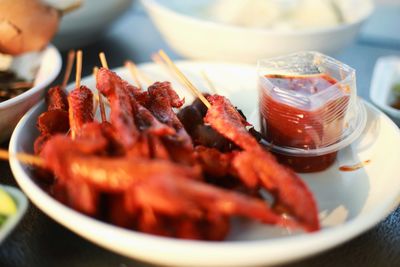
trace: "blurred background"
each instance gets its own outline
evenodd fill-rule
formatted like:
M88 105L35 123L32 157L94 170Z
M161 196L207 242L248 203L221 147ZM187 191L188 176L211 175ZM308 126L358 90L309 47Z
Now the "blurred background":
M189 58L255 62L255 58L277 55L298 50L317 50L322 52L335 53L339 52L353 43L361 43L376 44L395 48L400 46L400 36L396 30L400 22L400 0L337 0L333 1L315 0L268 0L199 0L193 1L171 0L151 0L133 1L127 0L105 1L85 0L81 8L64 16L61 21L60 29L53 41L59 49L63 51L96 43L100 45L114 39L118 43L130 44L133 52L137 47L142 55L134 55L142 61L148 61L151 53L166 42L177 56ZM62 1L70 2L75 0Z

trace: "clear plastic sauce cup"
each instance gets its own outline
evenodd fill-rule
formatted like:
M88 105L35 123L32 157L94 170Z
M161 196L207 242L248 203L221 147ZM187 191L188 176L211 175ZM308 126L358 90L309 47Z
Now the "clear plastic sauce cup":
M321 171L329 167L335 160L338 151L352 142L361 134L366 122L366 113L364 107L357 97L355 73L354 69L328 56L315 52L300 52L291 55L259 61L258 67L259 83L259 106L261 131L269 147L276 155L281 162L291 167L298 172L310 172Z

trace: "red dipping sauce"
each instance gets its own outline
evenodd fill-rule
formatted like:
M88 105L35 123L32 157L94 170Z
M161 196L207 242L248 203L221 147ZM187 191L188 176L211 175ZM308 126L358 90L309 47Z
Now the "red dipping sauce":
M306 150L313 150L326 147L340 140L344 125L344 119L349 99L347 87L339 86L337 80L326 74L299 75L265 75L265 81L260 82L260 107L261 131L265 139L274 147L287 148L293 151L297 149ZM278 159L284 164L288 165L297 172L312 172L321 171L329 167L336 159L337 151L321 155L297 155L293 153L275 153Z

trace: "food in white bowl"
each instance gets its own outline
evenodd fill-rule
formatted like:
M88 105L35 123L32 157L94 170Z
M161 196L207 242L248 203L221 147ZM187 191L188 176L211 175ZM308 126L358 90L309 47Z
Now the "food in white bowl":
M359 138L348 147L340 151L336 162L327 171L311 174L302 174L301 178L311 190L317 201L321 231L308 234L291 231L287 229L240 220L233 222L231 230L225 240L221 242L182 240L156 236L122 228L85 215L63 204L55 199L38 185L32 167L22 163L12 156L10 162L13 173L18 183L34 204L56 221L80 235L95 243L120 254L158 264L180 266L239 266L280 264L313 255L343 243L369 229L385 217L398 203L400 186L398 176L399 157L384 157L389 153L394 153L400 144L399 131L391 121L378 110L366 103L367 115L367 126ZM220 94L228 97L233 104L241 109L244 114L257 113L257 68L248 65L192 62L178 62L178 67L188 74L191 81L200 88L205 86L199 74L204 70L217 87ZM14 132L10 144L10 153L33 153L33 144L39 133L36 127L38 117L46 108L45 103L41 102L22 119ZM140 65L140 69L155 80L164 80L170 78L162 69L153 64ZM353 164L367 159L371 162L363 168L345 172L338 170L340 166ZM194 98L177 84L173 85L180 97L185 97L186 101L190 101ZM93 77L88 77L82 80L82 84L94 89L96 83ZM114 71L126 80L131 81L128 70L121 68ZM249 120L254 124L258 118Z
M228 23L216 22L215 15L212 19L207 13L214 1L142 0L142 3L153 21L169 45L182 56L193 59L222 60L255 63L257 59L286 54L298 51L312 50L330 54L338 51L354 40L363 22L373 12L373 2L356 0L340 2L346 3L346 7L341 13L342 17L349 18L344 22L322 27L312 27L304 25L299 30L298 28L281 30L281 29L239 26ZM304 22L304 19L297 19Z
M10 136L15 126L24 113L41 99L44 94L45 90L50 83L55 80L61 69L61 57L57 49L54 46L50 45L42 51L38 52L33 52L24 54L13 59L11 66L11 70L15 72L17 76L24 78L26 80L33 80L33 87L14 97L4 101L0 102L0 141L3 141Z

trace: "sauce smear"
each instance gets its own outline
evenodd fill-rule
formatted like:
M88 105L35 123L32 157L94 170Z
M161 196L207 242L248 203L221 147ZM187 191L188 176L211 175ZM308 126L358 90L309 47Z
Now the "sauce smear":
M348 165L340 166L339 169L340 171L344 171L348 172L351 171L355 171L367 165L372 161L370 160L365 160L365 161L352 165L346 166Z

